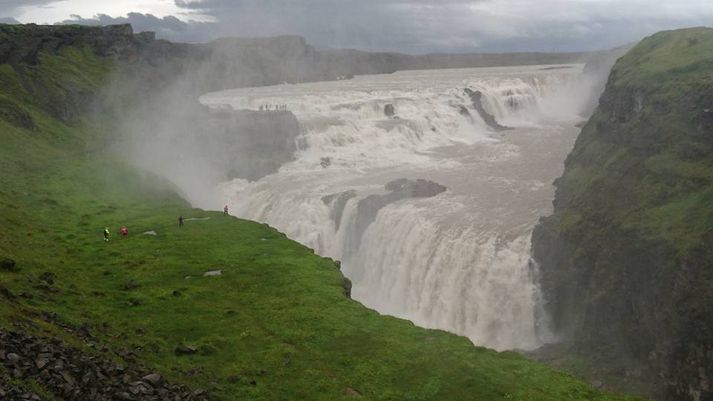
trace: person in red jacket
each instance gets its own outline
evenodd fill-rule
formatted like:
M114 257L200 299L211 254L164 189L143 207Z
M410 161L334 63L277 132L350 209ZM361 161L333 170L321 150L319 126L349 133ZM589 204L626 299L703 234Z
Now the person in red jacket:
M128 235L128 231L126 227L122 225L121 229L121 233L123 237L126 237Z

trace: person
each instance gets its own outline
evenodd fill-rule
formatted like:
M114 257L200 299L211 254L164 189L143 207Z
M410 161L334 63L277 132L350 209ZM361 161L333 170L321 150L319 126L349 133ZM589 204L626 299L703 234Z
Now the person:
M228 211L228 205L225 205L223 211L224 211L224 215L228 215L229 214Z
M109 241L109 237L110 233L108 228L107 226L104 230L103 235L104 235L104 239L107 243Z
M178 219L179 227L183 227L184 223L184 219L183 219L182 215L178 217Z
M121 229L121 233L123 237L127 237L128 233L128 231L126 227L122 225Z

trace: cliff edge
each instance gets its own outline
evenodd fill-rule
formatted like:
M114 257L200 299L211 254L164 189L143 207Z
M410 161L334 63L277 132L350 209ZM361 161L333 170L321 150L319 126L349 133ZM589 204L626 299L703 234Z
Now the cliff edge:
M542 285L555 328L570 350L594 365L593 370L621 381L638 381L650 384L659 398L675 400L713 400L713 29L695 28L659 33L645 39L617 62L611 73L597 110L583 129L566 161L564 175L557 181L553 215L542 220L533 234L533 256L541 266Z

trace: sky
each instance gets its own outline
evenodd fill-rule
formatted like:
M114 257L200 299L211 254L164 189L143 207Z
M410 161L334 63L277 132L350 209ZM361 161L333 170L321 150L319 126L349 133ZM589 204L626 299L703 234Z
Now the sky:
M581 51L606 49L630 43L661 30L695 26L713 26L713 0L347 0L0 0L0 22L109 24L130 22L136 31L154 30L158 37L182 42L204 42L227 36L271 36L287 34L301 35L318 48L352 48L374 51L392 51L408 53L449 52Z

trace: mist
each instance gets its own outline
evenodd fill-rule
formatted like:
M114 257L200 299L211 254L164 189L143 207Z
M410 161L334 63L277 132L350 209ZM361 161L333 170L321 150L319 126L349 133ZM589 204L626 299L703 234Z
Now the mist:
M205 45L185 45L148 41L152 55L119 72L104 97L112 100L121 154L138 167L168 179L194 207L216 210L227 204L235 216L268 223L325 256L341 260L343 272L353 281L353 298L380 312L410 319L419 325L447 330L467 336L476 344L499 349L533 349L554 340L537 286L538 269L529 258L531 229L540 217L551 211L552 181L561 173L563 162L577 135L577 125L588 118L619 50L590 54L414 55L317 50L298 37L224 39Z

